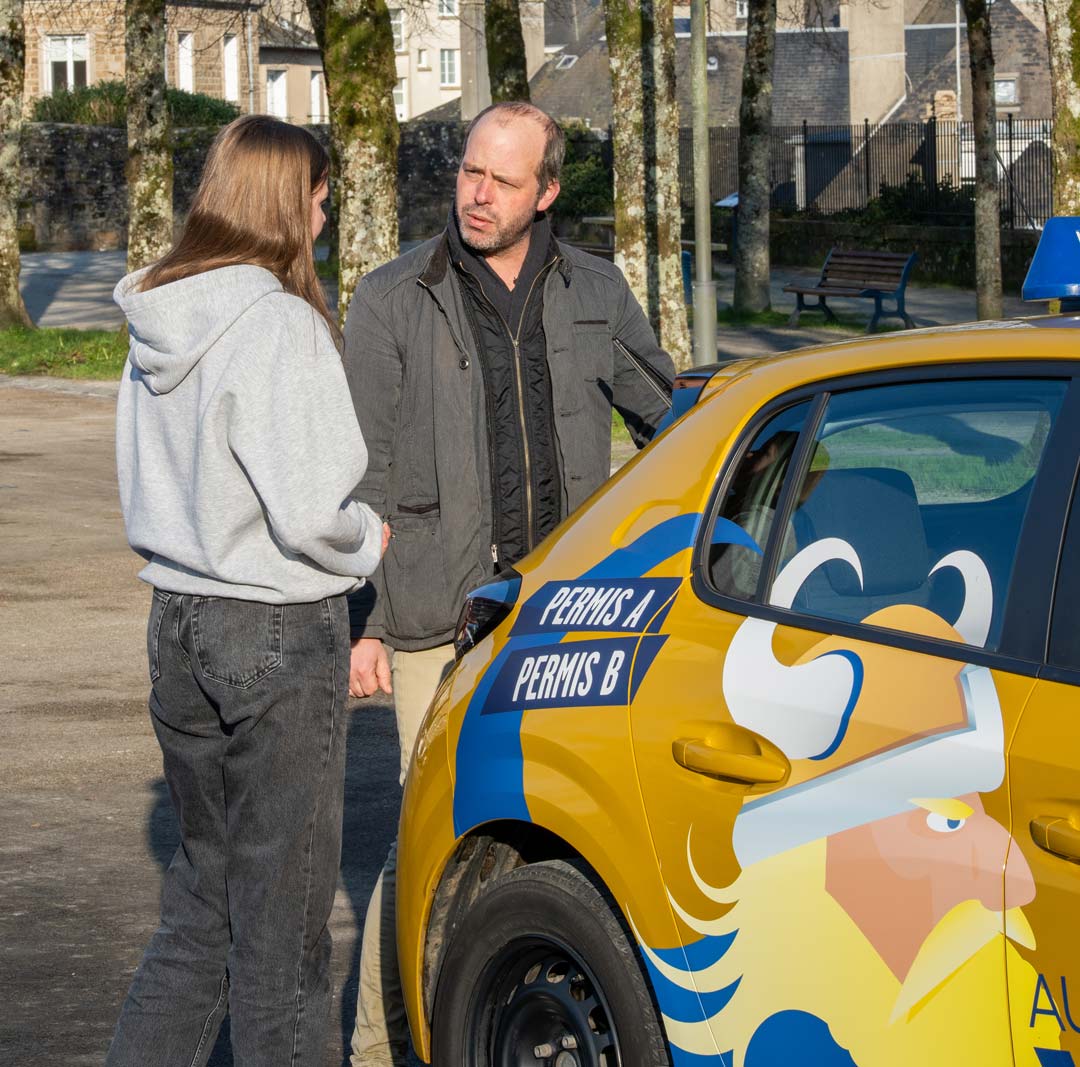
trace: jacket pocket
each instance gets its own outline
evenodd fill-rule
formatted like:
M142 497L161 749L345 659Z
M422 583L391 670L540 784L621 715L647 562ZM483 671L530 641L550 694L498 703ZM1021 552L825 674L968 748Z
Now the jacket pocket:
M247 689L279 667L282 662L282 640L283 606L213 597L195 597L192 606L192 628L195 651L202 672L207 678L235 688Z
M458 605L453 604L445 553L441 514L438 505L419 512L413 504L410 510L400 504L388 519L393 535L383 560L382 594L386 599L386 623L389 634L405 639L417 639L444 632L455 625Z
M572 325L572 353L574 364L585 381L590 383L600 381L610 383L613 373L614 354L610 324L605 320L577 320Z
M165 611L171 599L171 594L155 588L153 592L151 606L147 628L147 645L149 672L151 684L156 683L160 676L160 653L159 649L160 633Z

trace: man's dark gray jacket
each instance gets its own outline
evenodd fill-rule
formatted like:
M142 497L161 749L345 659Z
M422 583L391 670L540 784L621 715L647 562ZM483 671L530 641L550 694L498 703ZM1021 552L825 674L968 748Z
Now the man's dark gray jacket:
M492 576L497 567L492 554L492 489L482 369L468 324L461 289L450 262L444 233L364 277L354 293L345 328L345 370L369 455L368 471L354 493L389 522L394 535L380 567L360 592L350 597L353 636L380 637L396 649L418 650L449 642L466 593ZM610 474L611 408L619 410L639 447L648 441L667 408L664 402L612 343L616 337L671 379L674 370L619 270L610 263L560 243L558 262L545 279L543 317L563 494L563 516L571 514Z

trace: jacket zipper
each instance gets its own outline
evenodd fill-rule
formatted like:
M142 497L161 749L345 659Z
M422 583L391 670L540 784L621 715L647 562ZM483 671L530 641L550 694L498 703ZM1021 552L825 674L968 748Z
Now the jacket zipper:
M463 263L459 263L460 268L476 281L483 296L504 327L513 347L515 382L519 420L524 457L527 550L531 551L535 546L531 464L526 421L520 348L520 334L531 298L537 284L558 260L557 256L551 261L545 264L533 279L521 311L517 337L512 332L508 324L484 290L482 281L466 269ZM497 545L492 544L493 562L498 562Z

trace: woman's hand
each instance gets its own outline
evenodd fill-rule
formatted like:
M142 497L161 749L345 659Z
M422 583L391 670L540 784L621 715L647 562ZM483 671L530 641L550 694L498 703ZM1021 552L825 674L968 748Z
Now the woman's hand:
M382 543L382 550L381 554L385 555L390 540L393 535L388 523L384 522L383 524Z

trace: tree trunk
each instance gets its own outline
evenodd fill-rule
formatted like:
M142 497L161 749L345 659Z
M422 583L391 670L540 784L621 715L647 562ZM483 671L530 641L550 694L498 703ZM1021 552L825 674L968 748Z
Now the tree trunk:
M648 253L646 235L644 107L642 87L642 21L638 0L604 0L605 19L612 87L613 122L612 131L615 232L615 254L633 294L652 322L659 318L659 307L651 306L647 272Z
M322 55L329 101L331 136L336 178L334 185L339 241L339 320L344 323L350 299L360 279L369 271L397 256L399 249L397 178L399 131L392 95L397 79L392 32L386 0L311 0L309 8Z
M126 91L128 158L126 172L128 191L128 271L136 270L160 258L171 247L173 235L173 171L171 130L166 96L165 61L166 33L164 0L125 0Z
M616 252L632 292L646 313L660 341L681 369L689 365L691 358L681 271L681 204L677 170L679 126L674 69L674 26L671 0L605 0L606 29L612 80Z
M492 103L530 100L528 80L526 52L520 17L519 0L488 0L485 4L485 30L488 71Z
M735 276L733 305L736 313L751 314L770 309L770 177L769 173L776 18L776 0L749 0L746 51L742 85L738 155L738 203L736 214Z
M32 326L19 290L20 261L17 222L19 188L25 44L22 0L0 0L0 328L15 325Z
M1054 172L1053 185L1053 211L1055 215L1080 216L1080 8L1075 0L1044 0L1051 76Z
M692 351L687 321L687 309L682 277L681 245L682 223L679 175L679 112L676 91L674 21L672 0L643 0L643 43L645 47L643 93L645 102L646 180L646 212L650 273L650 290L656 289L659 321L654 323L661 345L671 356L677 369L683 370L692 365Z
M987 0L964 0L963 5L966 16L972 87L972 109L976 159L975 172L975 260L977 315L979 319L1000 319L1003 312L1000 243L1000 214L996 144L996 108L994 88L994 62L991 39L990 11Z

